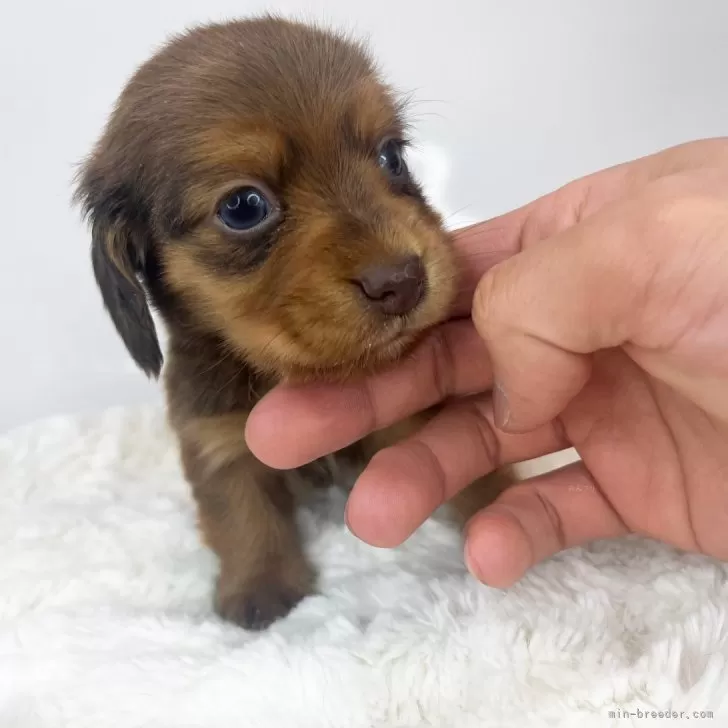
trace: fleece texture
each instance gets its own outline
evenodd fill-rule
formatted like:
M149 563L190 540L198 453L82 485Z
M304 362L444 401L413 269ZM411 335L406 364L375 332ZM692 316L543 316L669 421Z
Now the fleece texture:
M217 620L210 607L216 561L197 539L193 503L179 467L175 443L158 408L138 408L47 420L14 431L0 439L0 728L332 728L540 726L728 725L728 568L723 564L632 537L571 550L542 564L506 592L479 585L464 571L459 534L444 521L431 520L399 550L378 550L360 543L342 526L343 497L335 494L299 514L309 553L321 570L322 591L264 634L251 634ZM712 711L713 719L696 717L693 711Z

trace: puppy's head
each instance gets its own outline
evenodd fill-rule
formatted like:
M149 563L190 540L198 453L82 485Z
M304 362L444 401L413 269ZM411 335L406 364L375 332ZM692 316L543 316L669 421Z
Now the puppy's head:
M195 332L214 333L253 366L278 377L341 377L374 368L399 356L423 330L446 317L455 290L454 262L439 216L428 206L404 159L406 132L400 104L381 80L362 46L346 38L298 23L266 18L200 28L173 40L138 71L122 94L103 136L83 170L77 192L92 222L94 271L110 315L136 362L149 373L158 374L162 359L147 304L146 291L170 327L194 338Z

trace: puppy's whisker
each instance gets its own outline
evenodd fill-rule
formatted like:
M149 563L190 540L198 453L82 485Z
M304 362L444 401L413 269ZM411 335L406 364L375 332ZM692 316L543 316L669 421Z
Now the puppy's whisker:
M420 120L430 118L434 118L443 119L447 118L441 113L432 111L430 112L420 112L416 114L411 116L411 122L414 126Z
M228 347L224 347L223 350L224 352L220 358L215 359L206 367L201 370L201 374L207 374L213 371L214 369L222 367L228 360L235 356L235 352Z
M259 349L259 354L258 358L262 361L266 361L272 358L275 360L280 358L277 352L275 351L274 346L279 343L287 337L286 331L280 331L265 342Z
M453 211L449 213L443 217L443 222L447 223L451 221L458 216L471 209L472 209L472 205L466 205Z

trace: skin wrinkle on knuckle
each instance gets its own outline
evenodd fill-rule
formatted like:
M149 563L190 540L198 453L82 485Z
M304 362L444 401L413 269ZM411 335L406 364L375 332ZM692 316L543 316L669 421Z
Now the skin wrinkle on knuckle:
M498 312L496 287L495 283L496 271L494 270L482 277L477 286L473 298L471 316L478 333L484 340L489 341L497 328L496 323Z
M580 190L580 183L573 183L561 188L541 199L540 203L525 222L523 229L522 246L521 251L552 236L571 226L575 223L575 196Z
M532 207L522 223L516 239L515 254L519 253L540 237L540 219L544 205L549 201L545 198L536 203L532 203Z
M569 183L540 198L531 204L530 209L521 226L517 240L516 252L521 252L529 247L563 231L580 222L589 210L594 191L594 182L588 178L583 178Z
M589 215L591 211L598 206L594 201L597 194L597 189L593 181L585 180L577 188L578 194L574 194L570 199L569 214L569 218L563 225L562 230L579 223Z
M440 460L429 445L417 436L410 439L410 440L394 447L400 448L403 455L409 451L413 461L419 463L430 476L424 481L436 487L433 493L435 497L435 503L439 505L445 502L447 490L447 475Z
M368 433L375 432L381 429L385 426L381 418L381 411L378 405L378 399L371 378L365 378L362 384L361 389L364 400L362 409L366 413L364 422L361 429L363 433Z
M444 329L438 328L432 332L429 342L427 364L427 372L431 382L432 390L436 396L436 401L441 401L452 395L455 389L455 355L453 351L451 341Z
M488 472L503 465L503 457L501 443L492 426L490 417L487 415L492 415L492 404L476 400L468 404L466 412L468 412L482 449L485 453L489 466Z
M533 492L536 499L542 509L545 516L546 520L550 527L549 531L552 539L555 542L556 548L551 547L554 553L564 550L567 546L567 541L563 522L559 513L550 501L541 492L537 487Z

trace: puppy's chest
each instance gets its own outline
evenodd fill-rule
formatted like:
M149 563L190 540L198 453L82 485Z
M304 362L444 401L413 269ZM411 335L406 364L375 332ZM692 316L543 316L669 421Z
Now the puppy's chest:
M385 429L375 432L343 449L318 459L287 473L287 483L294 495L305 497L322 488L336 487L348 492L353 488L354 484L374 455L381 450L397 443L417 431L432 414L428 412L411 417Z
M349 492L369 461L364 449L359 442L344 450L333 453L286 473L286 483L289 489L297 498L305 500L319 491L333 487Z

